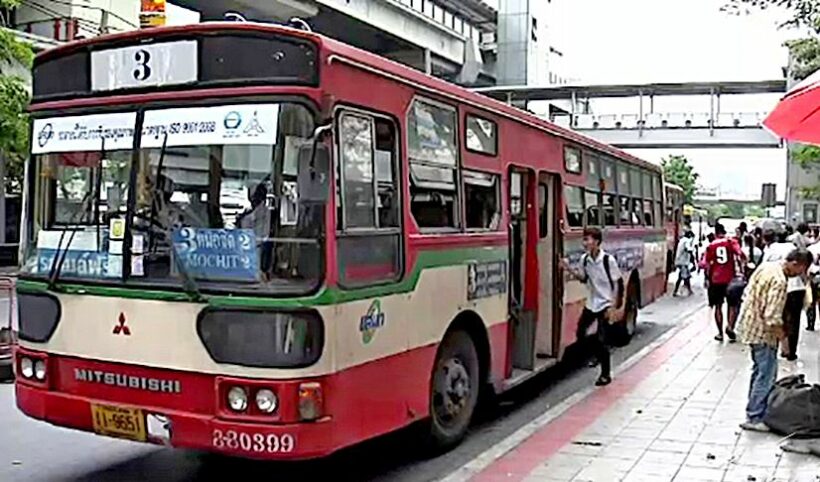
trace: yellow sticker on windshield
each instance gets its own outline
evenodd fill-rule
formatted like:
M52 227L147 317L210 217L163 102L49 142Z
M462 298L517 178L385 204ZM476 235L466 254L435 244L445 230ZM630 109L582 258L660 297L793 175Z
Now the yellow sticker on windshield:
M125 220L120 218L112 218L110 221L110 239L117 240L124 238L125 228Z

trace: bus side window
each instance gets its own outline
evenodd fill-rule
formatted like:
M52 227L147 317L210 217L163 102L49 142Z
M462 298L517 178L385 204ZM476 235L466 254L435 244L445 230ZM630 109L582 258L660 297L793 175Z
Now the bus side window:
M388 119L363 113L345 111L339 116L337 126L339 146L337 200L339 207L337 211L337 239L339 282L344 287L354 287L396 280L401 272L402 261L401 257L400 198L398 186L397 145L397 131L394 123Z
M461 227L457 182L458 151L456 142L457 124L455 108L434 101L418 99L412 103L407 116L407 152L410 170L410 207L412 215L420 229L443 229L452 230Z
M584 200L586 209L586 226L600 226L602 221L601 217L600 194L601 193L588 189L585 192Z
M571 227L583 227L584 217L584 212L583 189L576 186L565 185L565 193L566 215L567 225Z

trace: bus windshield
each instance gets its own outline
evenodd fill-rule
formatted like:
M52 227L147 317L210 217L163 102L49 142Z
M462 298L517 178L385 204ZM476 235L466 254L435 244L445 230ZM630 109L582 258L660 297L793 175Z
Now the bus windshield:
M58 270L60 279L95 280L99 282L180 286L185 277L194 280L202 289L300 293L316 288L322 276L323 204L299 195L308 175L313 121L310 111L298 104L283 103L158 109L144 111L138 151L133 152L136 113L98 114L35 120L32 165L29 233L25 242L23 273L47 278Z

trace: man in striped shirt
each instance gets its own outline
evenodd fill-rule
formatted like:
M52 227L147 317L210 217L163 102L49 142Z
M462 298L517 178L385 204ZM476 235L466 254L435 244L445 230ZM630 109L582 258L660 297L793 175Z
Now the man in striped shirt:
M799 248L789 253L784 260L765 263L755 271L750 279L745 293L746 297L741 312L740 327L741 341L750 345L753 365L747 408L747 421L740 425L744 430L769 431L768 427L763 423L768 397L773 387L777 374L777 349L779 341L783 336L783 320L782 316L787 296L787 278L802 276L812 262L812 254L805 249Z

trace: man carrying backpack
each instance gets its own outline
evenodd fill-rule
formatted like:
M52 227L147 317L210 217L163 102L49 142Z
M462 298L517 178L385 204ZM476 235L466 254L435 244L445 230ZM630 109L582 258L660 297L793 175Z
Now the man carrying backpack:
M587 330L597 321L597 333L592 341L594 353L601 366L601 374L595 383L596 386L604 386L611 382L610 354L605 339L607 324L623 319L625 307L625 291L622 276L615 258L601 249L602 233L600 229L588 226L583 232L583 245L585 250L579 269L573 269L565 259L561 263L571 276L586 284L588 292L576 335L579 340L585 337Z

